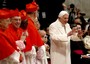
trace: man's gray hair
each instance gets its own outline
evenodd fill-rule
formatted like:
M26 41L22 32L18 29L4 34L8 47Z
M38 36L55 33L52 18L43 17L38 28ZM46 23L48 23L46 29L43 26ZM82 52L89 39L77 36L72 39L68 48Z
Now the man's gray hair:
M66 11L61 11L58 16L59 17L61 17L65 15L65 14L69 15L70 14Z

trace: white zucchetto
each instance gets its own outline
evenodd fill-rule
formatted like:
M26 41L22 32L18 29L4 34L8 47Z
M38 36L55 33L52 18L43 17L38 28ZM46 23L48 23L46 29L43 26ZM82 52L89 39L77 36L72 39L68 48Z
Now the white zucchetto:
M70 14L66 11L61 11L58 16L59 17L61 17L65 15L65 14L69 15Z

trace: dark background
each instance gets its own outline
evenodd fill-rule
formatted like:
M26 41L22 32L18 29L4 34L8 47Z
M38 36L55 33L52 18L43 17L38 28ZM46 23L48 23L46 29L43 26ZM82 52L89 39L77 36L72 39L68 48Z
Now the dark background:
M58 15L61 10L63 10L62 3L66 1L64 0L36 0L36 1L40 8L39 11L39 19L41 26L42 29L47 27L53 22L56 20ZM0 0L0 8L1 8L5 7L10 9L14 9L18 8L20 10L25 9L25 5L28 3L31 3L33 0ZM45 12L46 16L46 18L42 18L42 12ZM3 3L3 1L7 2L5 3ZM2 5L5 4L4 6Z

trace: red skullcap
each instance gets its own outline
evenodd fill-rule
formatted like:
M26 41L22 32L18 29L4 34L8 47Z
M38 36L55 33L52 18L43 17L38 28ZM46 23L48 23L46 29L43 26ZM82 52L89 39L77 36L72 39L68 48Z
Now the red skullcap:
M18 9L14 9L16 10L10 10L11 17L18 16L20 16L20 13Z
M0 19L5 19L10 18L10 11L7 9L0 9Z
M26 4L26 12L33 12L39 9L39 6L35 3L37 2L31 2L33 3Z
M27 15L25 11L23 10L21 10L20 13L21 19L24 20L27 18Z

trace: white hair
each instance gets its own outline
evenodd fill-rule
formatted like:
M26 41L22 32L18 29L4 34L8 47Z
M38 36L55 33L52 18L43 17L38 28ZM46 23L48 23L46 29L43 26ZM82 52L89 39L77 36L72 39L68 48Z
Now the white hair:
M69 15L70 14L66 11L61 11L58 16L59 17L61 17L65 15L65 14Z

